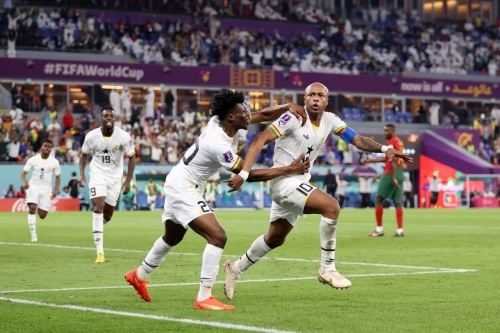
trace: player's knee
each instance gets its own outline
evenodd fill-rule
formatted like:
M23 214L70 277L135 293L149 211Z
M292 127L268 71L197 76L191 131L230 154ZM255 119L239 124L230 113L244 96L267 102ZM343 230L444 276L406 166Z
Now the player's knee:
M215 246L220 248L224 248L227 241L227 237L225 232L218 232L217 234L212 236L211 239L210 243Z
M47 215L47 213L41 213L39 212L38 214L41 219L45 219L45 218Z
M93 206L93 213L98 214L103 214L103 207L101 207L97 205Z
M103 214L103 219L108 222L111 221L112 217L112 214L106 213Z
M328 218L335 220L337 220L338 217L340 212L340 206L338 202L335 198L332 198L330 202L326 205L325 206L323 210L322 215Z

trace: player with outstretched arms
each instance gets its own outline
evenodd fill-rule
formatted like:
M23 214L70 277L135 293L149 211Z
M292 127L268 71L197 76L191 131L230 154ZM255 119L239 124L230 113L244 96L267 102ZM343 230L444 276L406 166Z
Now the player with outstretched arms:
M82 148L82 156L79 163L80 171L80 187L84 188L86 181L85 170L88 154L92 154L92 160L90 163L90 170L89 193L93 208L93 220L92 229L97 253L96 264L105 262L103 243L103 224L108 223L111 219L119 197L120 189L122 189L124 194L128 193L130 189L130 183L135 167L135 160L134 156L135 152L133 143L129 134L120 128L114 126L115 118L115 112L113 108L106 107L101 110L101 118L102 126L91 131L85 136L84 142ZM123 173L123 165L124 153L129 157L127 176L121 187L121 180Z
M213 297L211 292L216 280L219 268L219 264L227 238L224 230L210 207L202 197L201 190L211 176L219 172L222 167L234 173L240 173L240 167L243 160L236 154L233 143L236 132L241 129L246 129L250 123L275 120L288 109L302 119L306 116L302 107L292 103L268 108L260 112L249 113L243 93L224 90L213 97L212 117L199 137L187 151L181 160L172 170L167 177L164 185L165 201L162 221L165 226L165 233L157 240L139 268L132 270L125 275L125 279L133 286L142 299L149 302L151 298L147 289L147 278L165 259L166 255L181 241L189 228L207 240L207 244L203 253L199 291L194 303L194 309L213 310L233 310L234 306L223 304ZM301 157L280 168L247 171L244 176L250 181L264 181L288 174L308 172L309 163L300 161ZM292 113L287 113L290 117L294 117Z
M337 200L309 183L310 173L300 175L286 175L270 180L270 195L273 201L270 216L270 225L268 233L257 238L246 253L238 261L227 260L224 265L226 276L224 288L226 295L229 299L233 298L236 281L242 273L273 249L282 245L302 214L321 214L319 227L321 255L321 266L318 273L318 280L335 288L347 288L351 286L351 282L340 274L335 267L336 233L340 208ZM313 83L306 88L304 98L307 118L304 126L287 112L255 138L248 151L240 173L229 180L228 185L234 190L239 190L245 181L245 177L264 145L276 140L273 168L279 167L293 160L303 153L312 166L323 144L331 132L362 151L383 152L390 158L399 157L411 161L410 157L397 151L358 134L333 113L324 112L328 99L328 89L322 83Z
M31 234L31 242L37 242L36 223L36 212L42 220L46 217L50 208L51 200L59 193L61 168L58 160L49 155L53 147L53 142L48 139L42 141L40 153L30 158L24 167L21 176L26 191L26 202L29 209L28 222ZM55 188L52 190L52 176L56 176ZM26 176L31 170L33 173L28 184Z

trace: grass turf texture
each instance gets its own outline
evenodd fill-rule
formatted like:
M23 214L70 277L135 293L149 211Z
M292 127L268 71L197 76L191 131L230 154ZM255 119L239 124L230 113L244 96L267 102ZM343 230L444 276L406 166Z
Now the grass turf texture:
M222 289L224 260L238 257L245 252L256 237L266 232L268 227L268 211L221 211L215 212L229 237L213 294L223 301L236 306L236 311L197 311L192 308L197 293L204 240L191 231L149 278L152 303L143 302L122 277L127 271L138 266L154 242L163 232L159 212L134 212L116 213L111 223L105 226L104 237L106 264L94 265L95 253L91 230L91 213L50 213L45 220L37 219L38 244L31 246L26 214L0 213L0 299L0 332L198 332L202 331L235 332L236 327L223 327L224 324L243 325L250 331L335 332L497 332L500 326L498 314L500 238L500 210L471 210L405 210L405 238L391 237L396 228L394 209L384 211L386 237L372 238L365 236L375 228L374 210L342 210L337 236L337 268L353 282L353 288L337 291L316 281L319 262L318 216L309 216L301 220L289 236L285 245L271 252L267 258L286 258L292 260L263 260L244 273L237 284L234 299L227 302ZM91 312L75 309L46 307L39 304L21 304L5 300L7 298L62 305L69 305L147 315L143 318ZM167 318L211 322L214 326L171 321ZM105 289L34 291L28 290L109 287ZM60 249L44 245L63 245ZM162 316L159 321L150 316Z

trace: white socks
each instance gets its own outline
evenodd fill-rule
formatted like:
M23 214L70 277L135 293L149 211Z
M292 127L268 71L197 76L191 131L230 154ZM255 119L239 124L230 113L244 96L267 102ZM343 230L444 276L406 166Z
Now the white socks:
M28 217L28 222L32 238L36 238L37 237L36 230L36 214L33 215L29 214Z
M93 229L94 242L97 250L97 254L102 253L104 253L103 246L103 214L99 214L93 213L93 224L92 231Z
M234 262L233 268L233 272L238 275L249 268L250 266L254 264L272 250L264 241L264 235L261 235L255 240L247 252L238 260Z
M155 203L154 202L150 204L150 209L151 211L155 211Z
M223 249L214 246L210 244L207 244L203 254L203 259L201 273L200 283L200 287L197 299L201 301L208 299L212 295L211 292L212 288L215 283L218 274L219 268L219 264L223 253Z
M147 280L148 275L154 271L156 267L157 267L164 261L166 256L174 247L169 245L164 241L162 237L159 237L156 241L141 265L138 269L138 276L140 280Z
M321 250L321 273L323 274L329 271L336 270L335 265L336 232L337 221L321 216L319 227Z
M383 226L377 226L376 228L376 232L380 232L378 233L383 232Z

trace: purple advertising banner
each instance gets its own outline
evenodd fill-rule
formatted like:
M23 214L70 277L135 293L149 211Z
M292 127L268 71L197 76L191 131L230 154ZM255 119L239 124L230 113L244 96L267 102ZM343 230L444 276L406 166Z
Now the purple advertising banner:
M478 130L468 129L434 129L433 131L437 134L455 143L460 147L465 148L471 144L473 144L476 150L479 148L480 139L480 135Z
M500 100L500 91L498 84L448 80L425 79L362 75L347 75L293 72L285 76L285 72L261 69L247 69L220 67L189 67L175 66L165 67L161 65L130 64L120 63L113 64L97 62L80 62L76 61L11 59L3 58L0 61L0 77L21 80L31 79L48 81L52 80L65 81L82 81L98 83L135 84L160 84L197 87L213 87L217 88L228 87L240 89L268 89L303 90L311 83L319 81L326 85L332 93L342 92L351 93L370 93L390 95L395 94L434 97L493 99Z

